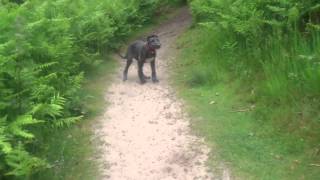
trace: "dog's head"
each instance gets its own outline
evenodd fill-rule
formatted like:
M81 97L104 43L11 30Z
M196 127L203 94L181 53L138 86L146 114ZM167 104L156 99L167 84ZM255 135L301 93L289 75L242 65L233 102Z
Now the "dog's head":
M149 47L153 49L159 49L161 48L161 44L158 36L156 35L151 35L147 37L147 42Z

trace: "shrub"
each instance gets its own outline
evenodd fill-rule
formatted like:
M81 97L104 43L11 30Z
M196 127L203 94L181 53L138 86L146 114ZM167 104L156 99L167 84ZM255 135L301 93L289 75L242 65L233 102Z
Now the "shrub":
M236 69L233 73L241 78L245 78L243 72L249 72L264 80L266 87L266 94L269 88L270 96L267 97L271 102L280 98L296 100L306 97L319 97L320 90L318 86L320 78L319 73L319 64L320 60L319 47L319 37L320 33L318 13L320 12L319 3L316 1L299 1L295 0L287 1L272 1L268 0L258 1L249 1L233 0L229 1L215 0L191 0L190 3L192 11L197 23L209 29L213 33L218 35L214 36L219 39L215 48L220 48L224 57L219 62L228 66L232 69ZM217 53L215 56L222 56Z
M87 71L96 68L103 59L103 55L111 52L111 50L119 46L118 42L140 26L150 21L156 9L163 5L168 5L169 1L163 2L159 0L148 1L136 0L127 1L123 0L88 1L82 0L75 1L71 0L48 0L12 1L6 0L0 2L0 124L0 179L5 176L27 177L34 173L50 166L46 161L35 156L36 152L42 150L46 142L41 140L40 136L51 129L69 127L83 117L80 94L83 80Z

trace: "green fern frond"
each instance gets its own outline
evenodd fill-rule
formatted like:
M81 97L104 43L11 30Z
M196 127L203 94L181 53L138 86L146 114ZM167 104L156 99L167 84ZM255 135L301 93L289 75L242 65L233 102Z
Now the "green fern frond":
M66 101L66 99L61 96L59 94L54 96L53 96L50 101L50 103L40 103L34 106L30 112L29 113L37 117L40 117L41 119L48 115L49 116L53 119L55 120L63 116L63 111Z
M266 7L273 12L278 13L282 13L287 11L285 10L287 9L283 8L277 6L267 5Z
M31 30L41 27L42 25L47 23L47 19L43 18L34 22L29 23L26 25L26 29L30 31Z
M55 118L58 116L62 116L63 115L63 111L65 103L66 103L66 99L61 96L58 94L59 95L55 95L51 100L51 102L49 106L50 108L48 112L49 115Z
M83 116L79 116L77 117L72 117L68 118L58 119L53 122L53 126L57 128L68 127L69 127L73 124L79 121L83 118Z
M5 159L7 164L9 165L11 170L5 175L12 175L20 177L23 176L27 175L27 176L42 169L47 168L48 166L47 162L39 158L33 156L23 149L22 145L18 145L20 146L7 155Z
M59 63L57 62L50 62L46 63L39 65L34 68L34 70L44 70L49 68Z
M54 96L51 100L51 104L59 105L59 106L63 107L66 101L66 99L58 94Z
M9 135L6 133L7 125L7 121L6 123L7 117L8 116L4 116L6 117L0 118L0 147L3 153L7 154L11 152L12 151L12 147L10 143L9 142L9 138L7 136Z
M61 116L62 115L62 111L63 107L59 105L55 104L38 104L33 107L33 108L29 113L37 117L41 117L42 118L48 115L54 119L56 119L57 116Z
M28 113L34 115L41 114L42 114L44 107L45 104L35 104L37 105L33 106L32 110Z
M2 135L0 131L0 146L1 150L4 154L8 154L9 153L12 151L12 147L10 143L7 141L9 141L9 137L8 139L3 133Z
M44 122L39 120L33 119L34 118L30 115L22 115L24 116L20 116L8 126L9 129L12 134L18 136L28 139L30 139L34 138L34 135L26 130L22 129L26 126L29 125L37 124L42 122Z

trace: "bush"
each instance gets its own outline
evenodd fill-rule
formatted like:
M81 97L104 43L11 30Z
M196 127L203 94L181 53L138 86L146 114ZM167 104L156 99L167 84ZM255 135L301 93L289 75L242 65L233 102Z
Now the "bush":
M257 118L262 118L269 121L276 127L285 124L291 127L295 127L294 131L296 136L305 138L313 146L314 138L319 139L320 135L317 129L320 127L318 122L320 102L320 27L319 23L320 5L317 1L300 1L296 0L286 1L272 1L268 0L250 1L233 0L229 1L219 0L191 0L190 5L197 24L203 28L207 29L207 39L201 42L204 44L212 43L206 46L204 54L210 54L211 61L205 61L201 66L221 67L220 71L228 71L228 78L232 80L236 79L241 81L251 95L254 92L251 102L261 109L268 109L268 113L255 112ZM206 71L201 74L207 74L211 71L218 71L212 68L202 68ZM308 131L301 130L299 122L303 124ZM285 128L281 130L285 133L291 130ZM278 113L278 109L283 109L283 113ZM209 84L213 81L207 80L205 84ZM307 134L314 133L312 138Z
M88 1L82 0L75 1L71 0L65 0L43 1L39 0L13 1L0 1L0 125L0 179L6 176L24 178L51 166L45 160L34 156L37 151L43 150L46 142L41 138L42 134L53 129L68 127L80 120L84 116L81 104L81 93L82 83L88 70L96 68L103 60L103 55L111 52L111 50L119 46L119 41L127 36L137 28L150 21L156 9L164 5L168 5L169 1L163 2L159 0L148 1L136 0L127 1L123 0Z
M190 5L194 19L194 28L187 33L183 39L191 45L182 50L180 73L177 77L185 85L193 86L185 88L185 96L194 106L193 113L200 117L195 126L205 135L208 141L218 145L217 149L223 157L233 168L235 177L240 172L247 179L316 179L319 175L319 169L310 167L310 164L316 164L320 160L319 152L320 126L319 122L320 94L320 38L320 6L319 1L313 0L308 1L290 0L279 1L269 0L254 0L250 1L238 0L189 0ZM240 107L248 107L245 113L230 113ZM275 151L282 155L281 159L272 157ZM210 98L219 103L214 106L209 105ZM195 71L184 77L180 75L191 71ZM249 132L254 132L250 138L246 138ZM216 97L215 93L220 91L220 96ZM296 167L292 162L299 162Z
M219 61L221 65L231 70L234 75L246 80L264 80L261 83L265 88L266 101L273 103L278 100L289 101L295 101L306 98L320 98L320 93L319 85L320 79L319 72L320 54L319 50L320 46L320 41L319 37L320 33L319 19L320 7L318 1L300 1L296 0L286 1L272 1L268 0L258 1L246 1L234 0L230 1L214 0L190 0L191 9L197 23L207 28L215 35L217 44L212 50L218 52L214 56L224 59ZM252 76L246 76L245 72L249 72ZM222 53L223 57L218 54Z

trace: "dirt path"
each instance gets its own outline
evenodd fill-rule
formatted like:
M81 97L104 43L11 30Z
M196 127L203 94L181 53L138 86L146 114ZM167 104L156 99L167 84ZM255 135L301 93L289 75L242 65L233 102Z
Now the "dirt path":
M188 119L182 109L183 105L176 97L174 91L168 84L168 65L170 61L174 59L175 51L175 41L178 35L180 34L190 25L191 19L187 9L182 9L178 16L160 26L156 31L160 35L160 39L163 45L162 49L158 51L157 64L157 70L160 83L154 85L150 80L144 85L140 85L138 81L136 65L131 66L127 82L121 82L123 66L119 69L114 81L106 94L106 98L111 104L107 109L96 132L106 144L101 146L103 155L101 159L103 162L102 170L104 175L103 179L122 180L161 180L165 179L192 180L203 180L212 178L205 165L209 151L201 139L192 135L190 131ZM144 68L146 76L150 74L150 67L147 63Z

